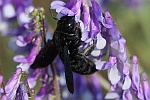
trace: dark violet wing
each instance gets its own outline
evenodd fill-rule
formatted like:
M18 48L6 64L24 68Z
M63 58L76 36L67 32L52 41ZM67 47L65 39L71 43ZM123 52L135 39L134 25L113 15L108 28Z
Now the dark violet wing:
M35 69L38 68L43 68L47 66L51 63L52 63L55 58L56 57L58 53L55 46L53 42L53 40L48 40L48 41L45 46L41 49L39 53L36 57L35 60L31 66L31 68Z
M69 60L68 47L66 46L65 45L63 51L59 53L61 59L65 67L65 75L66 79L67 87L69 91L69 92L73 94L74 91L74 87L73 76L72 72L70 58Z

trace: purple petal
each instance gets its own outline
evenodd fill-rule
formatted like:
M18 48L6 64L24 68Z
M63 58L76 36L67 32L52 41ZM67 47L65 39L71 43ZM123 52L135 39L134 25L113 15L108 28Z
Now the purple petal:
M116 64L108 70L108 77L112 85L113 84L114 85L118 83L121 77L121 76L117 68L117 64Z
M87 4L85 0L82 1L83 11L84 13L83 14L84 18L83 16L83 22L85 26L86 30L87 28L88 27L89 27L90 20L90 16L89 7L88 8Z
M70 16L74 16L76 14L71 10L69 9L64 7L60 12L62 14Z
M129 73L130 69L130 65L127 60L124 64L123 62L124 67L123 68L123 74L128 75L129 75L130 71Z
M22 69L21 68L17 68L13 75L7 83L5 87L6 95L7 95L9 100L14 98L15 95L18 87L19 86L20 76L22 72Z
M30 44L33 38L36 34L35 32L29 32L31 33L27 34L28 35L24 37L22 36L18 36L17 41L16 39L16 44L21 47L23 47L27 45L29 42Z
M28 44L24 41L23 36L18 36L18 39L16 40L16 44L21 47L23 47L27 45Z
M2 100L11 100L9 99L8 98L6 95L3 95L1 99Z
M21 68L23 70L21 71L26 71L27 72L31 64L29 63L19 63L21 64L17 65L17 68Z
M119 57L122 62L123 62L127 59L125 46L126 40L125 39L121 37L119 40L113 40L112 38L111 43L111 48L112 48L117 52L119 52ZM123 58L122 59L122 57L123 57Z
M94 49L91 53L91 55L96 57L100 55L101 54L101 50L97 49Z
M73 4L74 3L72 7L71 8L72 12L73 11L76 15L77 13L80 9L81 5L81 1L83 0L73 0ZM70 0L70 1L71 1L72 0Z
M128 90L130 88L131 84L131 80L129 76L126 76L124 80L124 82L122 88L124 90Z
M9 4L5 4L2 9L3 14L5 18L11 18L15 16L16 15L15 10L12 4L10 2Z
M67 4L65 2L61 1L54 1L50 4L51 8L49 9L55 9L59 7L65 6Z
M49 83L48 80L49 82L48 78L49 79L47 72L48 69L46 68L44 69L42 69L42 78L41 76L42 85L38 93L36 94L35 99L36 100L40 100L44 98L44 97L50 93L51 93L51 92L53 89L53 83L52 79Z
M100 31L99 24L97 20L96 19L95 15L92 13L91 19L90 22L90 37L93 37L97 35Z
M142 73L142 84L144 95L146 100L150 100L150 89L147 77L146 73Z
M105 12L105 18L107 23L113 26L113 27L109 29L111 35L114 41L115 40L119 40L120 38L120 33L118 29L117 29L115 24L109 12Z
M41 72L40 69L35 69L37 70L33 70L29 73L31 73L29 77L27 79L28 83L30 88L34 88L36 84L37 80L37 79L39 76Z
M98 34L97 35L97 41L96 45L97 49L103 49L106 45L106 40L102 37L100 33Z
M95 63L96 65L96 69L99 70L105 70L111 68L113 66L112 63L104 61L99 61Z
M143 100L144 100L144 95L141 83L140 86L137 92L138 93L134 95L136 95L138 99Z
M132 95L130 91L130 90L127 90L123 91L123 100L134 100L132 99Z
M114 92L110 92L106 94L105 99L108 100L115 100L120 98L118 97L120 97L118 93Z
M25 83L21 83L18 88L16 94L16 99L14 100L29 100L28 91L28 90Z
M13 60L16 62L19 62L26 63L27 61L25 57L26 56L21 55L16 55L18 56L14 56Z
M78 0L68 0L67 5L66 3L65 7L70 9L74 6L77 1Z
M17 17L19 25L22 25L30 22L31 18L30 20L30 17L29 17L27 12L22 12L20 13L19 13Z
M39 37L35 40L34 45L30 53L27 57L20 56L16 56L15 55L14 60L21 63L17 66L18 69L18 67L22 68L23 71L27 71L28 70L30 66L33 62L35 59L35 58L39 51L41 46L41 41L40 43L41 39L40 37Z
M109 60L109 62L113 64L112 65L116 64L117 62L117 58L115 57L111 57L110 55Z
M136 55L133 55L132 58L132 87L133 89L138 91L140 86L140 79L138 65L138 59Z
M103 26L107 28L111 28L113 26L109 25L109 23L107 24L104 22L105 20L102 14L102 12L100 8L98 3L94 0L91 1L93 10L96 17L99 22L102 23Z

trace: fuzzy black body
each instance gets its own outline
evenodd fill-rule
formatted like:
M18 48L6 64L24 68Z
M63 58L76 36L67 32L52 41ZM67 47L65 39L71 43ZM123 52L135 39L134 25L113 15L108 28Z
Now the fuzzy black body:
M70 93L72 93L74 92L74 88L73 77L72 71L83 75L91 74L97 71L95 67L96 67L94 63L87 58L86 57L84 54L79 51L79 47L81 44L81 30L78 23L75 22L75 17L73 16L64 16L58 21L57 26L57 27L54 33L53 38L53 39L48 41L46 44L41 50L38 55L37 55L35 60L31 66L31 68L35 69L38 68L43 68L47 66L52 63L55 57L56 57L58 53L65 67L65 73L67 86Z

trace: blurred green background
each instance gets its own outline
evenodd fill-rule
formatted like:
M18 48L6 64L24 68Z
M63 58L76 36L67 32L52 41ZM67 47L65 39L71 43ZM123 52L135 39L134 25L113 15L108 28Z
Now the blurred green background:
M145 4L143 3L138 6L134 7L133 6L124 4L122 0L111 0L114 1L106 5L103 5L103 11L107 11L106 10L110 12L120 32L127 41L126 46L127 44L127 49L130 54L135 54L138 56L140 65L143 70L146 71L149 77L149 81L150 79L150 72L149 74L150 68L150 24L150 2L149 0L145 0L146 3ZM15 54L14 52L7 47L8 41L9 41L9 37L0 37L0 64L2 67L2 72L6 81L7 81L14 71L16 67L17 63L13 62L13 57ZM46 18L51 26L50 27L54 29L55 29L56 25L56 21L51 17L49 10L49 8L51 0L33 0L33 5L37 7L43 7L47 10L45 12Z

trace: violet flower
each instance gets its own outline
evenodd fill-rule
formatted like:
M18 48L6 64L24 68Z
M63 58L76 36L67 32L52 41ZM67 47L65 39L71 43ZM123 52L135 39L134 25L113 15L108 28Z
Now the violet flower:
M8 99L9 100L13 100L13 97L14 99L18 86L19 88L20 80L20 76L22 72L21 68L18 68L14 73L12 77L10 79L5 86L5 89L4 87L6 94L6 95ZM4 96L3 99L5 98ZM4 91L4 90L3 89L3 91Z
M15 20L17 20L18 26L17 25L16 29L12 28L8 31L7 29L6 31L1 34L5 36L8 35L12 35L13 31L15 36L16 33L17 35L16 31L17 33L17 29L18 30L18 34L21 34L23 33L22 29L20 32L19 30L23 28L24 27L23 24L25 24L29 22L30 21L30 17L29 19L28 14L33 10L33 6L31 6L32 1L30 0L28 0L25 2L17 0L11 1L13 0L2 0L0 12L1 12L0 16L1 20L0 21L9 23L8 26L10 25L11 27L11 24L15 23ZM11 29L12 32L10 32ZM9 32L11 33L8 33Z
M134 56L133 54L132 59L132 70L133 68L131 75L131 76L124 77L126 78L123 85L119 84L118 86L114 87L113 86L112 92L107 93L107 96L106 94L105 99L116 99L131 100L135 100L132 98L136 97L137 99L146 100L150 97L149 94L150 93L149 88L150 88L148 84L149 84L147 80L147 76L146 73L143 73L140 81L140 77L138 65L138 59L135 54ZM126 87L125 89L124 87L125 83L126 84L125 88ZM130 83L133 86L129 86ZM122 86L122 90L121 88ZM119 92L118 90L119 88Z
M26 86L26 84L22 83L21 82L17 90L16 94L16 98L14 99L19 100L28 100L29 98L28 94L28 90Z
M30 4L32 4L32 0L26 0L25 2L22 0L23 1L17 0L1 0L0 11L0 30L1 36L11 36L9 46L11 49L17 52L18 51L29 52L30 49L32 45L30 44L25 45L27 46L21 47L17 45L13 45L16 44L16 41L15 42L12 40L16 39L15 40L17 39L17 36L22 35L26 36L26 35L30 33L28 33L28 29L26 29L24 25L30 22L29 13L35 8Z

